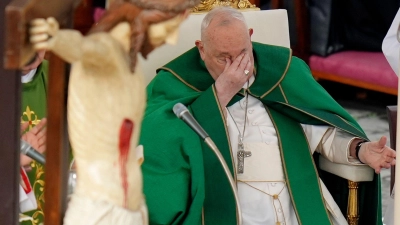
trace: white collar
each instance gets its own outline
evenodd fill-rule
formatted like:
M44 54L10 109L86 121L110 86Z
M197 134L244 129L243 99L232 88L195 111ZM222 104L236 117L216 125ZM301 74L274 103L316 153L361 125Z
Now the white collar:
M37 70L37 68L36 68L34 69L33 69L26 74L21 76L21 82L23 83L27 83L33 80L33 78Z

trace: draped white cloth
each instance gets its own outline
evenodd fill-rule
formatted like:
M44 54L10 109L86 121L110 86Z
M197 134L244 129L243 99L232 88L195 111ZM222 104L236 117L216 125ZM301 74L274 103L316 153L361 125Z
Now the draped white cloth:
M94 200L84 195L81 195L77 193L74 193L71 198L66 215L64 218L64 225L71 225L81 224L90 225L126 225L130 224L139 225L148 224L148 217L147 208L143 201L141 205L140 209L136 211L133 211L117 205L101 200Z
M27 175L24 169L22 168L21 167L20 173L21 179L19 187L19 204L20 212L22 213L27 212L33 210L37 208L37 204L33 189L32 188Z
M400 48L400 44L397 39L397 32L399 27L400 21L400 9L399 9L383 41L382 46L382 50L386 58L393 70L398 76L399 74L399 62Z

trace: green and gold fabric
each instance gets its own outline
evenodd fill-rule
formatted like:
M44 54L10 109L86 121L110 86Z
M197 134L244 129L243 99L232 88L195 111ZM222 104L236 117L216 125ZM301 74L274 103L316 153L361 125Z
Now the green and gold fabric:
M173 114L172 107L179 102L188 106L188 108L217 145L230 169L232 176L236 179L232 154L225 118L218 101L214 84L214 80L208 72L195 47L161 68L147 89L148 103L143 123L140 143L144 146L144 162L142 167L146 200L149 211L150 224L201 224L212 225L237 224L237 212L232 191L221 165L215 155L199 137L184 123ZM249 89L249 93L263 103L273 122L277 133L288 187L299 222L304 225L331 224L324 202L318 180L320 176L317 166L310 153L308 144L300 123L318 125L330 125L359 137L367 138L358 124L313 78L307 65L301 60L291 55L291 50L287 48L262 44L253 42L253 51L257 72L254 82ZM379 176L375 175L374 181L360 183L360 224L381 224L380 187ZM347 208L347 198L341 198L348 195L347 181L338 177L329 177L329 190L345 216ZM230 104L244 96L241 90L232 100Z
M46 117L47 103L47 84L48 62L44 60L38 68L31 82L22 84L22 95L21 99L22 103L21 124L29 121L29 125L28 129L31 129L40 122L42 118ZM27 173L31 184L34 191L38 206L37 210L33 210L25 213L24 214L33 218L33 220L21 222L22 225L41 224L44 222L44 189L45 185L44 178L44 166L32 160L31 166L32 170Z

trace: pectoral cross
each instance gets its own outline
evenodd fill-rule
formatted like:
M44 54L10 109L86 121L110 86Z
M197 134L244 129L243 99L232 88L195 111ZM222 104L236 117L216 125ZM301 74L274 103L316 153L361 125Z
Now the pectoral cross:
M251 151L245 151L243 141L243 136L242 138L239 134L239 141L237 155L237 173L239 174L243 174L244 172L244 158L246 157L250 157L252 155Z

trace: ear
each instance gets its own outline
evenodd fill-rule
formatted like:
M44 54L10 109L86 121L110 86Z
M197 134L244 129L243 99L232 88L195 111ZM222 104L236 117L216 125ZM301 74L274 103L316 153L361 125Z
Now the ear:
M205 55L204 50L204 45L202 41L198 40L197 41L196 39L195 44L197 47L199 51L201 57L204 62Z
M253 33L253 28L249 28L249 36L251 37Z

